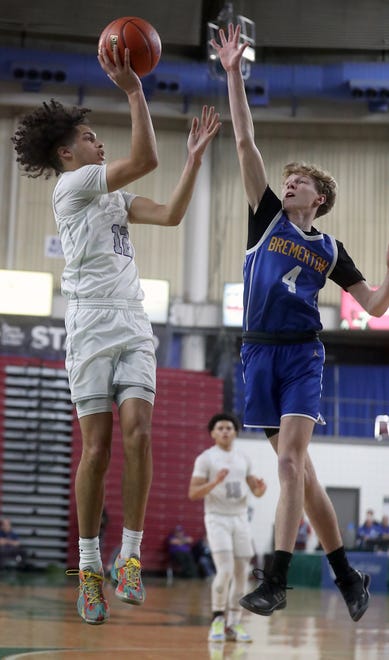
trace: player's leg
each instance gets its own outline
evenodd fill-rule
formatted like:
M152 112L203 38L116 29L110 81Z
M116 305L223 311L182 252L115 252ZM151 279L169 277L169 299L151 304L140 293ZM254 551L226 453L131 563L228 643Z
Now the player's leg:
M228 595L233 573L233 555L232 550L220 551L212 552L212 555L216 571L211 588L212 621L208 636L208 641L213 642L224 642L226 638L225 633L226 620L225 615L227 609Z
M79 532L79 546L80 554L79 573L80 585L77 605L79 614L87 623L96 624L104 623L109 616L109 608L103 593L104 573L100 554L99 537L101 518L104 500L104 478L109 464L112 429L112 413L107 411L91 413L91 410L96 410L99 406L103 409L111 406L111 401L101 400L86 402L77 406L82 437L82 452L76 475L75 486Z
M248 576L250 569L250 560L254 553L251 530L246 511L242 515L233 517L234 522L233 539L233 544L234 562L232 579L228 596L228 609L226 633L226 639L230 641L245 642L251 642L252 638L244 628L241 623L242 609L238 603L247 589Z
M79 533L82 538L89 538L98 537L100 530L101 518L104 501L104 479L109 464L111 447L112 425L112 412L102 412L93 414L88 414L79 418L79 422L82 436L82 452L75 479L75 490L76 496Z
M123 601L132 604L139 605L143 603L145 598L145 592L141 577L140 549L143 532L146 509L152 477L151 423L153 406L151 401L136 397L130 398L125 398L119 406L119 417L124 449L124 459L122 479L123 521L123 530L121 550L112 568L111 575L116 587L115 594ZM128 388L127 392L141 395L140 388ZM150 392L150 397L155 397Z
M306 451L311 437L314 422L310 418L299 416L287 416L282 418L277 440L278 469L280 492L276 511L275 528L275 550L269 573L265 575L261 584L252 592L241 599L240 604L251 612L266 616L271 615L275 609L283 609L286 605L286 594L287 576L297 535L299 524L303 510L304 498L304 472Z
M358 621L367 609L370 595L368 589L370 582L370 576L355 570L351 567L346 556L336 514L332 503L324 489L319 482L308 451L305 458L304 485L304 508L309 519L333 569L336 577L336 583L347 605L351 617L354 621ZM276 453L278 452L278 433L269 438Z
M225 642L225 628L226 622L225 618L228 599L228 594L233 573L233 516L214 514L206 514L204 520L208 542L211 552L216 572L211 585L211 602L212 614L211 625L208 636L208 641L213 642Z
M368 590L370 582L370 576L354 569L350 565L346 556L335 510L329 497L319 482L310 456L307 453L305 467L305 510L325 552L336 577L335 583L341 592L348 608L351 617L355 622L360 619L368 607L370 594Z
M275 526L275 549L290 553L293 553L304 504L304 474L306 453L312 434L314 423L311 419L297 416L282 417L278 440L278 472L280 487L280 493L276 511Z
M250 557L234 557L234 566L232 579L228 597L228 611L226 631L226 638L228 641L245 642L253 642L250 635L241 624L242 613L242 609L239 605L239 601L243 596L247 589L248 576L250 569Z

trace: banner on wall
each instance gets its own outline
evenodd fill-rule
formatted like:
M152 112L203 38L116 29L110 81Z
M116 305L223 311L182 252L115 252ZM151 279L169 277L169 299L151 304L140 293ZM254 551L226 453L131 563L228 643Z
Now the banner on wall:
M24 317L17 317L0 315L0 354L23 355L33 357L41 357L47 359L64 359L65 353L65 347L66 333L63 319L59 319Z
M65 351L66 333L63 319L23 317L0 315L0 355L13 355L39 358L53 360L65 360ZM171 330L165 326L153 327L154 339L158 367L170 366L171 343L173 339Z

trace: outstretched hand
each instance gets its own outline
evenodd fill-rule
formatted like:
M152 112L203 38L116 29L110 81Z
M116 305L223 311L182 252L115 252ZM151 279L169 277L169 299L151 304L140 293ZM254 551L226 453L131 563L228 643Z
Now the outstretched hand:
M227 39L223 29L219 29L220 44L213 38L210 43L217 52L221 63L226 72L230 70L239 69L243 53L249 44L247 41L240 45L239 46L239 41L241 29L238 24L235 29L231 22L228 26L228 37Z
M219 113L215 112L215 108L212 106L208 108L205 104L202 109L201 119L200 120L196 117L193 118L187 143L188 151L194 155L201 156L210 142L215 136L219 130L221 125Z
M114 46L113 54L114 60L114 64L108 55L107 49L103 48L98 54L98 60L103 70L112 81L115 84L124 91L129 94L142 88L140 79L130 65L130 54L129 49L125 48L124 59L124 63L121 62L117 46Z

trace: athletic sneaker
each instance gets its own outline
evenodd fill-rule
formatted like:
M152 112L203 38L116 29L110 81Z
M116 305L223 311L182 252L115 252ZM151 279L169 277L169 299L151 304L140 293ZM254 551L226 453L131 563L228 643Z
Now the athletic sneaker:
M225 629L225 636L227 641L246 642L248 643L253 641L251 636L249 634L244 628L241 624L235 624Z
M354 575L347 582L336 578L335 583L341 592L349 611L351 617L355 622L360 619L368 608L370 595L368 590L371 578L368 574L356 570Z
M254 569L253 574L256 578L260 579L259 573L262 573L262 583L253 591L240 599L239 604L246 609L256 614L267 616L271 615L273 611L285 608L287 603L286 598L286 589L291 588L281 584L276 577L269 576L261 569Z
M132 556L126 559L122 559L118 556L113 565L111 571L111 578L113 583L116 587L115 594L119 599L127 603L135 605L140 605L144 602L146 594L141 577L141 564L139 558Z
M66 575L79 575L79 594L77 602L78 615L88 624L103 624L109 617L109 607L103 593L103 589L104 575L102 570L97 572L92 567L88 567L82 570L74 569L66 571Z
M225 631L225 621L224 617L220 615L214 618L211 625L208 636L208 641L213 642L222 643L226 640Z

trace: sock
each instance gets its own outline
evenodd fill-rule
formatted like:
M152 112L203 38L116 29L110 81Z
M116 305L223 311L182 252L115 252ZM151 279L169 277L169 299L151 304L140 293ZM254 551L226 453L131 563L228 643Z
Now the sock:
M88 567L92 568L93 570L97 572L101 571L102 567L102 562L100 552L99 537L89 538L83 538L79 537L79 552L80 554L79 569L83 570Z
M224 611L214 611L212 614L212 621L216 618L221 616L224 617Z
M327 558L335 574L336 578L342 580L346 579L347 580L354 575L355 571L350 565L347 558L345 551L344 546L341 547L331 553L327 554Z
M134 531L123 527L122 540L122 544L120 552L120 558L128 558L133 555L140 559L140 547L143 535L143 531Z
M291 560L293 555L288 552L280 550L276 550L274 553L272 562L271 567L269 573L270 577L276 577L280 584L286 586L287 582L287 575Z
M234 610L230 609L228 613L227 620L227 628L231 628L231 627L239 624L241 619L241 614L242 614L241 610Z

